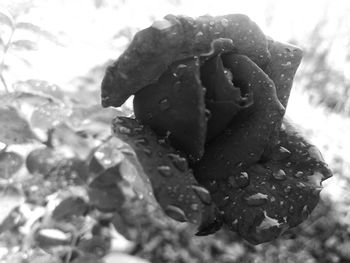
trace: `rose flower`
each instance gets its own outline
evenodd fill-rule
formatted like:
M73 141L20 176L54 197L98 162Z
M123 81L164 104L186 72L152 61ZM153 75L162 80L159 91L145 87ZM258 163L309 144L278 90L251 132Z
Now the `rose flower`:
M318 202L322 181L330 177L331 173L317 148L308 142L283 118L295 74L302 58L301 48L275 41L266 37L257 25L244 15L235 14L217 17L205 16L194 19L188 17L171 15L136 34L131 44L115 63L108 67L102 83L102 105L119 107L133 94L135 119L116 118L113 125L115 134L133 147L141 165L151 181L155 196L166 214L177 220L200 224L198 235L212 234L224 224L250 242L256 244L272 240L289 228L296 226L306 219Z

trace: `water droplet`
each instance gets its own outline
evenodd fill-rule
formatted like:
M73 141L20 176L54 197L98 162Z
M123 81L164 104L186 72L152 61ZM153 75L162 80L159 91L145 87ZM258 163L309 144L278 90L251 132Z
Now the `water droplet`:
M191 209L194 211L198 211L199 207L199 205L195 203L191 204Z
M284 170L280 169L281 170L275 171L272 173L273 178L280 181L285 180L286 180L287 176L286 178L286 172L285 174Z
M266 203L268 199L268 195L260 193L257 193L252 195L246 196L244 198L245 202L246 200L247 205L252 206L258 206L262 205Z
M196 185L192 185L191 187L197 195L201 201L205 204L210 205L211 203L211 198L210 194L208 190L200 186Z
M291 152L287 149L281 146L280 146L278 150L273 154L272 159L276 161L280 161L285 159L289 157L291 154Z
M308 208L307 205L305 205L302 210L301 214L302 220L305 220L309 217L310 213Z
M201 37L204 35L202 31L199 31L195 36L196 38Z
M143 138L139 138L135 140L135 144L138 145L147 146L148 144L148 140L146 138L142 137Z
M229 21L225 18L224 17L221 21L222 26L227 27L229 25Z
M150 156L152 155L152 151L150 149L143 147L142 151L147 155Z
M241 173L235 176L235 180L237 184L240 188L243 188L249 185L250 181L250 180L249 176L247 172L241 172Z
M172 175L171 168L168 166L164 165L162 166L158 166L157 169L160 174L165 177L170 177Z
M219 189L219 188L218 184L216 180L212 180L211 182L210 180L209 187L210 191L213 193L217 192Z
M288 210L290 214L291 213L294 213L295 211L295 210L294 206L290 206Z
M173 154L171 153L167 155L172 162L175 167L181 172L185 172L187 169L187 161L186 159L182 157L177 154Z
M166 215L167 215L172 218L176 220L181 222L185 222L188 221L188 220L183 210L180 208L176 206L170 205L168 205L165 210Z
M205 110L205 116L207 121L211 119L211 114L210 110L206 109Z
M303 188L307 186L303 183L301 182L299 182L295 185L299 188Z
M284 188L284 192L287 194L289 194L291 192L292 188L292 187L288 185L288 186Z
M305 174L301 171L299 171L293 175L297 178L300 178Z
M159 105L160 105L160 109L161 111L165 111L169 109L171 105L170 106L170 102L167 98L163 98L165 99L160 100Z
M129 128L122 126L118 128L119 132L123 134L130 135L131 135L132 132L131 131Z

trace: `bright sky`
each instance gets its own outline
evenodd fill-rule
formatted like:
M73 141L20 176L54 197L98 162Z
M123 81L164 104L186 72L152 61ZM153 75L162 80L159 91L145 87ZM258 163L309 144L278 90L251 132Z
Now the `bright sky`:
M344 54L338 50L344 50L349 44L350 6L350 1L331 0L296 0L292 1L254 0L193 0L189 1L181 0L130 0L104 1L110 4L99 9L95 8L93 0L58 0L54 1L34 0L37 4L37 8L32 11L29 17L20 17L20 20L28 20L41 26L57 34L62 31L65 37L61 37L68 45L64 48L59 48L45 43L40 45L39 51L32 54L29 59L34 63L33 71L23 70L16 78L35 77L50 80L62 86L66 85L69 80L76 76L86 74L89 68L97 64L102 63L108 59L115 59L125 47L128 40L121 38L117 41L110 42L111 37L124 28L131 28L132 35L138 30L150 26L155 19L160 19L167 14L183 14L194 17L205 14L218 15L233 13L245 13L260 26L265 33L280 41L287 41L291 39L296 39L301 43L307 44L308 35L317 23L326 16L330 19L325 30L330 39L335 40L334 46L336 51L333 56L336 66L343 70ZM2 5L28 2L28 0L2 0ZM341 21L343 25L338 25Z

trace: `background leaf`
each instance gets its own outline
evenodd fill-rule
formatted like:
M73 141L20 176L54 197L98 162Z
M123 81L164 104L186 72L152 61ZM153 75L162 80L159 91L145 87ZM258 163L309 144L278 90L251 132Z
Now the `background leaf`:
M16 40L11 43L11 48L18 50L34 51L38 49L38 47L36 43L30 40Z
M5 24L12 28L14 28L14 22L12 17L10 13L5 10L0 10L0 23Z
M20 115L16 109L12 107L7 107L5 108L0 108L0 121L1 125L0 134L0 141L8 145L13 144L19 144L31 142L38 139L31 129L27 121L22 117Z
M53 34L46 30L32 23L26 22L18 22L20 23L16 23L16 29L21 29L28 30L46 39L58 45L63 46L62 42Z

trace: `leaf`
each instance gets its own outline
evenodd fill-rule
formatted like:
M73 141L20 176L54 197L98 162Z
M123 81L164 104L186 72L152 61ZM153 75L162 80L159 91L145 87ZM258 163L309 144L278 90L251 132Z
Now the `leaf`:
M0 47L4 48L5 47L5 43L3 39L0 37Z
M18 29L23 29L31 31L44 38L58 45L62 46L63 44L58 39L55 35L37 25L27 22L19 22L15 24L17 30Z
M61 153L51 148L46 147L44 148L35 149L29 153L26 159L26 165L29 172L33 174L37 174L38 173L44 175L48 175L50 171L56 167L60 161L65 157Z
M79 159L84 160L89 156L91 152L95 147L95 142L91 139L82 137L69 126L63 122L54 127L51 135L53 140L57 147L59 146L63 146L70 149Z
M56 126L63 123L62 122L68 118L71 113L71 109L65 105L61 103L57 103L53 101L48 103L47 103L35 108L32 114L30 119L30 123L33 128L36 128L45 131L45 132L55 126Z
M6 223L6 219L13 209L14 209L24 202L24 197L21 191L17 187L9 185L0 185L0 230L5 230L6 226L2 224Z
M11 14L5 10L0 10L0 23L8 25L9 27L13 29L14 27L14 19L13 19Z
M19 50L34 51L38 49L38 47L36 43L30 40L17 40L12 42L11 43L11 48L16 49L14 50Z
M44 80L36 79L30 79L23 81L19 81L13 84L14 88L17 92L26 92L44 96L49 96L60 101L64 101L65 100L65 96L61 88L57 85Z
M3 108L0 108L0 121L1 125L0 132L0 141L8 145L15 144L29 143L38 139L31 129L27 121L22 117L20 115L17 110L13 107L7 107Z
M21 168L23 164L23 158L18 154L14 152L0 152L0 178L9 178Z
M83 198L82 198L78 196L72 196L66 198L59 203L52 212L52 218L58 221L63 221L61 220L67 221L71 220L73 217L80 216L84 215L88 210L88 205Z
M122 190L122 185L120 184L123 180L120 174L119 166L115 166L117 167L110 168L104 171L93 180L89 185L88 191L90 203L101 211L106 212L117 211L123 205L126 200L126 196L124 194Z

